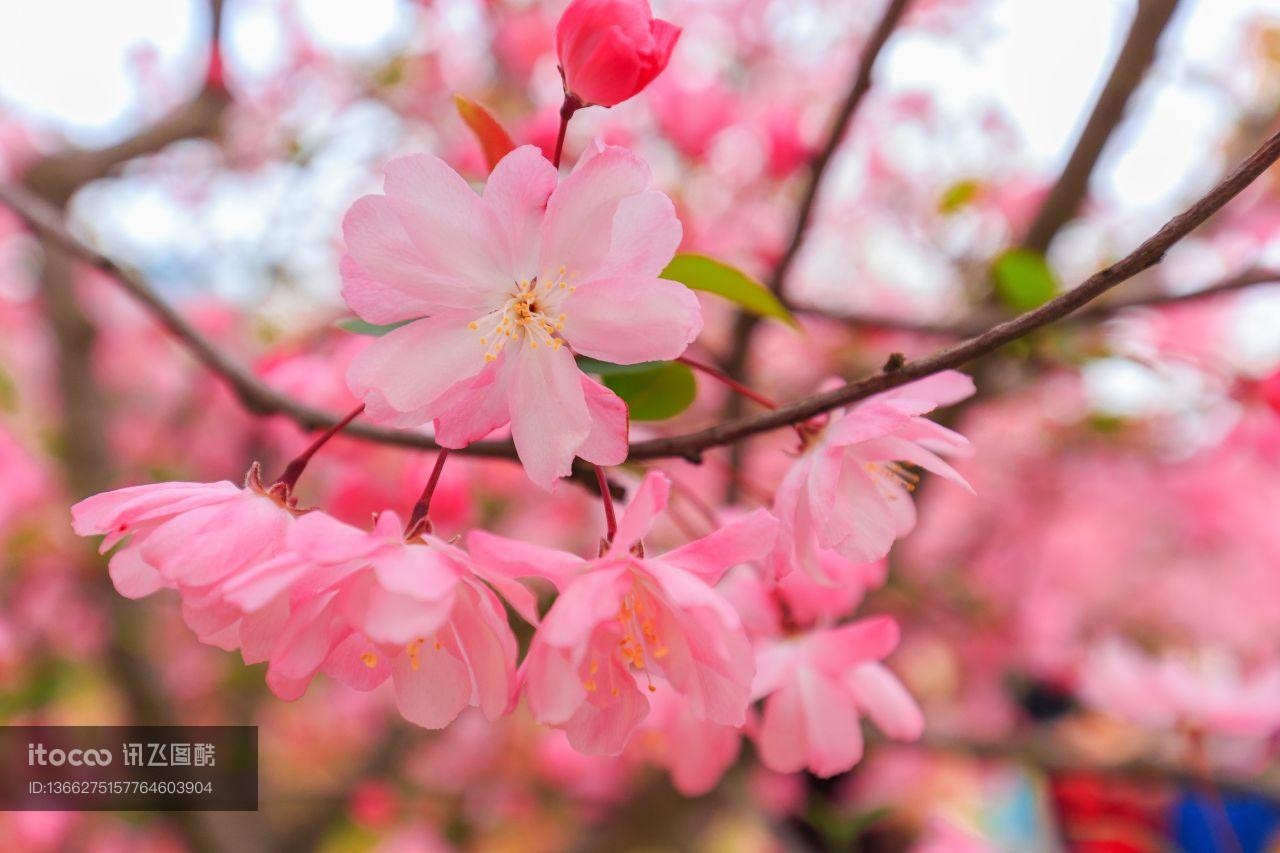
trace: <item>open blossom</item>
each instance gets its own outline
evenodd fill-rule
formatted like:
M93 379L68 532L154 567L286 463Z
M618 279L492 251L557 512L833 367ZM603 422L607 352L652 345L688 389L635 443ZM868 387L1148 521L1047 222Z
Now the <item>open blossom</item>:
M525 694L536 720L565 730L573 747L587 753L617 754L650 711L646 692L657 692L660 682L684 697L693 719L734 727L744 723L753 670L752 651L735 609L712 587L729 567L767 554L776 532L776 522L762 509L707 536L658 557L644 557L640 540L667 502L670 483L663 474L649 473L619 521L617 534L605 554L593 561L476 531L467 538L475 561L492 574L547 578L561 593L540 626L522 668Z
M968 443L964 437L923 417L939 406L952 404L972 394L975 388L969 376L949 370L869 398L835 415L793 464L777 491L774 510L782 525L773 564L779 578L798 567L817 580L835 584L846 562L869 563L885 556L894 542L915 526L916 514L911 495L918 477L906 464L929 470L968 488L966 481L938 455L967 453Z
M317 511L301 517L289 532L285 553L228 582L220 592L225 603L249 614L283 610L267 652L269 687L283 699L297 699L320 670L357 689L370 690L390 678L394 683L398 709L407 720L428 728L444 728L467 706L477 706L491 720L507 711L514 688L516 646L501 600L477 578L465 553L430 535L406 543L395 513L381 513L372 532L362 531ZM510 581L506 583L517 593L514 604L528 613L533 603L526 590Z
M679 357L702 328L696 296L682 285L658 278L681 240L681 227L669 198L652 188L648 166L629 150L596 145L583 155L572 173L560 182L556 170L532 145L518 148L498 162L481 196L441 160L424 154L399 158L387 164L385 194L357 199L343 221L348 253L342 261L343 296L355 312L373 324L412 321L371 343L352 363L347 380L375 420L408 427L434 420L437 439L446 447L462 447L509 423L516 448L530 479L547 489L569 472L575 455L602 466L622 463L627 453L627 410L621 399L577 369L575 353L623 365Z
M226 614L217 599L216 590L229 579L279 555L284 549L287 532L295 520L295 511L283 490L263 488L256 464L250 471L243 489L227 481L212 483L170 482L123 488L87 498L72 507L73 529L80 535L105 535L100 547L102 554L121 542L126 544L111 557L108 570L118 593L129 598L142 598L162 588L175 588L183 597L183 616L202 641L232 650L258 636L257 619L242 625L238 614Z
M896 647L899 635L896 623L888 617L876 617L841 626L760 643L752 698L765 698L763 718L755 734L764 766L779 772L794 772L804 769L824 778L846 771L859 761L864 750L859 715L866 714L888 738L913 741L922 734L924 722L918 706L896 677L879 662Z
M626 100L643 90L666 66L681 32L680 28L666 21L654 18L648 0L573 0L565 10L556 28L555 43L566 92L578 98L583 104L609 107Z
M1181 728L1205 733L1241 737L1267 737L1280 731L1280 666L1272 665L1251 672L1242 671L1239 663L1228 655L1205 650L1196 655L1152 657L1119 640L1111 640L1098 645L1084 661L1079 688L1080 697L1089 705L1137 725L1158 728Z

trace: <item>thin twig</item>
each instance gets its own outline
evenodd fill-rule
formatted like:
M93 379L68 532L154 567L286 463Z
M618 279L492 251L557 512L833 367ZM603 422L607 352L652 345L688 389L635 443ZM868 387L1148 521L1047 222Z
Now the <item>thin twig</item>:
M1044 253L1060 229L1075 216L1088 192L1091 177L1107 144L1123 120L1133 94L1145 78L1155 58L1157 44L1177 6L1178 0L1139 0L1129 32L1108 78L1063 170L1047 195L1022 241L1022 247Z

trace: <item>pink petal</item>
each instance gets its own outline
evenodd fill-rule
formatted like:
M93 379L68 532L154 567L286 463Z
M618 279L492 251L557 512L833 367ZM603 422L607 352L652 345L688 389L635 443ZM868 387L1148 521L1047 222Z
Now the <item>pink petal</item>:
M392 664L392 676L395 687L397 709L406 720L428 729L439 729L449 725L470 702L472 687L466 664L446 651L435 649L432 641L428 640L421 645L415 657L403 652L396 656Z
M530 480L544 489L551 490L558 479L570 474L575 453L589 435L591 424L579 371L572 355L567 348L556 349L520 347L519 352L507 354L515 360L509 392L512 436L517 452Z
M761 509L727 523L712 533L665 554L660 557L661 562L678 567L696 575L709 584L716 584L727 570L741 564L763 559L774 546L778 533L779 523L768 510Z
M584 575L562 592L545 617L537 635L543 643L560 648L582 647L589 639L596 626L614 618L619 611L622 599L632 584L630 572L625 568L596 570Z
M641 540L651 527L655 519L667 507L670 490L670 481L662 472L651 470L647 474L618 520L617 532L608 553L615 556L624 556L628 554L632 546Z
M343 296L352 310L371 323L389 323L433 314L442 309L477 309L483 304L499 280L471 280L451 257L423 253L411 238L393 203L384 196L365 196L355 201L344 218L343 227L348 253L340 266L343 282Z
M112 556L108 566L109 574L116 591L125 598L136 599L148 596L165 586L164 580L155 569L144 561L136 548L129 547L123 549Z
M895 740L906 741L916 741L923 733L925 721L921 711L914 699L894 674L881 664L869 663L857 667L847 675L848 683L858 704L885 735Z
M496 574L511 578L541 577L552 582L558 589L562 589L579 574L586 563L578 556L565 552L495 535L482 530L473 530L467 534L467 548L484 574Z
M565 266L572 284L591 278L610 250L614 218L622 199L648 190L652 177L650 169L639 156L624 148L607 147L577 168L562 181L550 197L541 232L540 270L544 275Z
M591 422L590 432L576 454L588 462L603 466L619 465L626 460L628 453L629 412L625 403L609 389L587 376L582 374L581 381Z
M424 153L392 159L385 169L387 202L399 218L411 242L432 269L442 271L471 293L499 297L514 278L514 266L499 220L464 179L439 158Z
M332 650L323 665L323 672L355 690L368 691L374 689L390 677L392 667L388 656L378 647L361 634L353 633Z
M374 390L393 410L404 413L413 412L426 419L434 418L442 396L451 386L480 372L484 365L484 349L475 333L468 328L466 319L453 313L415 321L375 340L355 357L348 371L348 385L359 398Z
M617 364L625 364L674 359L680 356L701 331L702 319L696 295L683 285L662 279L627 276L596 280L581 286L566 298L562 306L565 319L563 335L577 353Z
M771 770L787 773L808 769L816 775L826 778L848 770L861 759L863 744L856 706L849 695L825 678L802 669L780 690L767 699L759 739L761 761Z
M495 166L484 189L483 200L503 227L508 241L513 262L512 276L515 281L531 279L538 274L539 231L549 198L557 184L557 171L536 146L526 145L512 150Z
M495 361L488 363L479 374L454 386L444 396L435 423L435 437L441 445L451 448L460 448L483 438L510 421L508 401L507 379L511 360L504 351Z
M613 220L609 248L600 268L594 273L593 278L624 277L656 279L671 261L682 239L683 230L672 202L664 193L656 190L648 190L623 198L619 204Z

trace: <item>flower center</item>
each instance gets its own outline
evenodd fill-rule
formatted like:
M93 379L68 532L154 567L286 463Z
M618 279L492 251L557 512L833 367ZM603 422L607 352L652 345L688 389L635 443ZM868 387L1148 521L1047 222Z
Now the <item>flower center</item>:
M485 362L494 361L509 341L514 341L517 346L526 341L532 350L543 346L557 351L565 343L559 334L563 329L566 317L558 311L560 303L567 294L575 290L568 282L565 268L561 267L555 277L519 281L501 308L492 312L481 320L468 324L471 330L480 332L480 344L485 347Z

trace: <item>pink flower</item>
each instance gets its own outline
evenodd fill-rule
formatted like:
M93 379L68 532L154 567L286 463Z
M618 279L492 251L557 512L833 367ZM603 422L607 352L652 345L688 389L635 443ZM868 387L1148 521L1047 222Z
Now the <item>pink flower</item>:
M1246 673L1231 656L1206 650L1192 656L1178 657L1169 654L1156 659L1117 639L1101 643L1086 659L1080 682L1080 697L1091 706L1136 725L1154 728L1185 728L1205 733L1239 737L1267 737L1280 731L1280 666L1272 664Z
M600 558L586 562L572 555L478 532L471 533L467 543L476 561L494 575L547 578L561 593L537 631L523 666L524 691L536 720L565 730L572 745L581 752L616 755L650 710L638 677L653 692L659 679L687 700L692 718L728 727L744 723L753 668L751 648L734 608L711 586L733 565L763 556L771 546L777 526L767 512L760 510L703 538L658 557L645 557L640 540L667 502L669 482L663 474L650 472L620 520L614 541Z
M756 735L763 765L778 772L794 772L805 769L825 778L848 770L861 759L863 746L859 715L865 712L890 739L914 740L922 733L924 722L919 708L895 676L879 662L898 644L898 626L889 617L878 617L760 645L758 668L752 690L752 698L765 698L764 714Z
M268 685L280 698L297 699L320 670L356 689L370 690L389 678L393 681L399 710L407 720L428 728L444 728L467 706L479 707L491 721L508 711L514 688L516 645L501 601L481 582L464 552L429 535L406 543L395 513L381 513L372 532L366 532L314 511L300 518L289 532L286 553L230 581L220 592L226 603L248 614L276 611L287 614L276 623L268 650ZM534 601L526 589L503 577L495 581L512 591L513 605L527 614Z
M911 494L919 477L902 463L930 470L968 488L962 477L937 454L961 454L969 448L964 437L920 416L973 394L974 386L969 376L949 370L869 398L836 415L794 463L776 492L774 510L782 525L773 561L777 575L782 578L796 566L821 582L834 584L849 562L868 563L884 558L895 540L914 528L916 516Z
M569 472L574 455L604 466L622 463L627 451L627 410L621 399L577 369L574 353L621 364L677 358L702 329L696 296L682 285L657 278L681 241L681 227L669 198L650 187L651 171L636 155L622 148L594 146L559 185L556 169L534 148L526 145L508 154L495 168L481 197L443 161L427 155L403 157L386 166L386 195L359 198L345 216L344 229L349 254L342 260L343 296L355 312L373 324L413 321L378 339L355 358L347 376L353 391L366 401L370 418L407 427L434 420L438 440L447 447L463 447L509 422L515 446L530 478L546 489Z
M109 573L118 592L128 598L142 598L162 588L176 588L183 597L183 615L201 640L230 650L241 646L242 630L238 616L217 607L216 590L228 580L283 552L286 534L295 519L291 501L278 489L264 489L256 463L250 470L243 489L227 481L212 483L169 482L124 488L87 498L72 507L73 529L80 535L105 534L99 550L104 553L122 541L126 543L109 561Z
M738 728L698 719L690 712L688 700L671 692L654 693L651 713L642 726L643 738L637 738L650 761L668 769L673 787L683 795L691 797L700 796L712 790L737 758L740 750L741 733Z
M609 107L626 100L643 90L667 65L682 29L662 20L654 19L648 0L573 0L565 10L556 28L556 50L567 93L577 97L583 104Z

